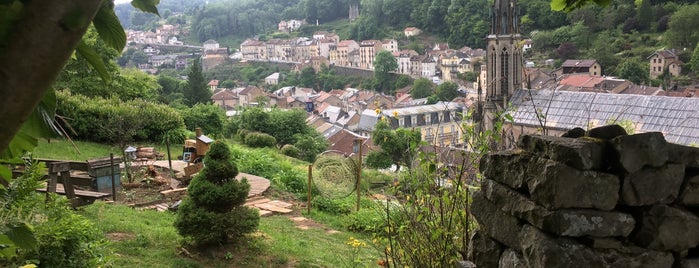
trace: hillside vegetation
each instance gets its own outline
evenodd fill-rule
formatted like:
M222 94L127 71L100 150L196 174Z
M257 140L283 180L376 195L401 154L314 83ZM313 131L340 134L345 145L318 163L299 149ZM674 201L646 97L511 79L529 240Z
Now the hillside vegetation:
M191 27L191 40L202 42L208 39L223 40L225 45L236 47L246 38L257 37L263 40L270 38L287 38L297 36L310 36L315 31L322 30L335 31L343 39L361 40L390 38L403 39L402 30L411 26L421 28L425 35L435 35L438 42L448 42L452 49L466 46L481 48L485 46L485 37L489 31L490 1L484 0L275 0L268 1L236 0L211 1L208 5L196 0L178 6L176 0L165 0L161 5L164 20L173 12L184 12ZM643 63L652 52L664 48L676 48L682 61L689 64L684 69L685 74L692 74L695 63L691 63L692 53L699 39L699 6L695 1L615 0L605 7L591 4L567 13L550 10L550 0L518 0L518 12L520 16L520 33L533 39L533 48L527 57L539 62L549 58L557 59L559 64L565 59L584 58L597 59L603 67L605 75L619 75L618 65L630 59L636 59ZM290 19L304 19L309 23L294 33L276 33L278 21ZM122 11L118 13L123 20L129 20L125 25L138 28L149 22L138 18L137 13L128 14ZM350 3L360 3L360 17L354 21L347 20ZM423 48L434 44L422 44Z

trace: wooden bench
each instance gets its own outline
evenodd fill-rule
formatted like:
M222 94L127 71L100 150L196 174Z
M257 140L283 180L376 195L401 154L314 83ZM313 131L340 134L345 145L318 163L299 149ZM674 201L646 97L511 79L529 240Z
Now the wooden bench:
M80 200L78 204L74 203L77 201L70 201L75 207L79 206L92 204L96 200L101 200L111 196L111 193L106 193L90 191L80 190L74 189L74 196ZM55 193L62 195L67 195L63 184L56 184ZM48 191L47 188L38 188L37 191L46 193Z

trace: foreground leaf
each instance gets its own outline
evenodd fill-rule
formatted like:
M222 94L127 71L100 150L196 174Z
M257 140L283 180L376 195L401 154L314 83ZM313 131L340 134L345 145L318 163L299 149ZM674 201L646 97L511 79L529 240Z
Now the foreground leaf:
M6 232L7 237L17 246L23 249L31 249L37 246L38 243L32 229L28 224L24 223L19 223L11 226L10 227L9 231Z
M159 0L133 0L131 3L134 7L145 12L147 12L155 14L159 16L160 16L156 6L159 4Z
M96 51L85 43L84 40L81 40L76 49L76 52L86 59L91 66L97 71L102 79L107 83L111 83L111 76L104 63L102 59Z
M119 21L119 20L114 11L113 4L110 0L103 0L102 5L98 11L98 12L93 20L93 24L101 39L108 45L118 51L121 52L126 44L126 36L123 28Z

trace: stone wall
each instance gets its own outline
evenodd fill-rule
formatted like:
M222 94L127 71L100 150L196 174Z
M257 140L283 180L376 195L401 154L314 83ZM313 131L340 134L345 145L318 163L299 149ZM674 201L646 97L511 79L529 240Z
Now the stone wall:
M517 143L520 149L492 154L481 160L481 171L485 177L480 191L474 194L471 211L481 228L473 234L470 241L469 258L478 268L497 267L699 267L699 149L667 143L661 133L646 133L628 136L619 126L608 126L589 131L589 136L571 138L529 135L522 136Z
M364 69L355 67L343 66L334 65L332 68L334 70L337 75L348 76L353 76L362 77L366 78L375 76L374 75L374 71L372 70Z

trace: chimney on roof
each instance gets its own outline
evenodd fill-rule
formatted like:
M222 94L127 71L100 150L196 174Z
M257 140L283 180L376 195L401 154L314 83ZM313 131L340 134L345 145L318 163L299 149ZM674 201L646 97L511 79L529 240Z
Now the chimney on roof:
M195 136L198 137L202 135L202 129L200 127L196 127L198 128L195 128Z

